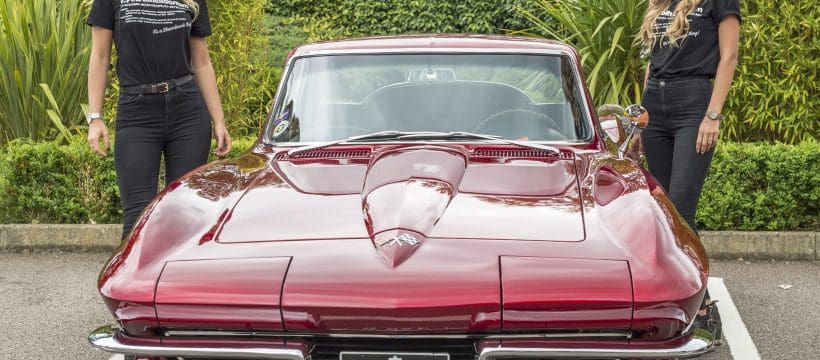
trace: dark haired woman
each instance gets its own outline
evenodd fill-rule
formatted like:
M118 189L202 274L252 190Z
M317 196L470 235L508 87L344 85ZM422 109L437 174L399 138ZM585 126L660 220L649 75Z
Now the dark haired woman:
M207 161L212 134L217 138L216 156L225 156L231 149L231 139L226 129L221 103L205 39L211 32L209 16L205 0L91 0L91 10L87 22L92 28L92 44L88 77L89 107L89 126L88 141L91 149L104 157L109 146L109 135L101 114L113 41L117 52L116 72L121 86L117 113L114 158L124 215L122 239L128 235L142 210L156 194L161 157L165 157L166 185Z
M667 192L674 205L693 230L697 232L695 220L696 209L718 137L723 107L736 69L740 24L739 0L649 0L649 6L640 31L640 39L650 54L642 102L651 115L651 122L640 137L650 171ZM721 340L719 318L707 294L704 304L695 321L698 326L712 332L716 341Z

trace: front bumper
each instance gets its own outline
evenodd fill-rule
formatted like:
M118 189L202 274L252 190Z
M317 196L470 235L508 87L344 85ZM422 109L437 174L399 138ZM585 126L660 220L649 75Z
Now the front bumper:
M177 356L235 359L260 359L283 360L305 360L305 355L303 351L294 349L250 348L206 347L188 347L145 345L132 345L121 342L117 335L119 330L113 326L103 326L91 333L88 338L92 346L110 353L162 357L179 357Z
M710 340L692 335L679 341L656 346L575 346L571 347L549 346L545 343L541 344L537 341L516 344L516 341L493 341L494 346L479 346L478 360L513 359L603 359L624 358L647 359L684 358L696 357L711 350L714 343ZM283 348L204 346L178 346L131 344L121 341L119 336L119 329L113 326L103 326L91 333L88 339L92 346L105 351L118 354L163 357L201 357L217 359L264 359L287 360L305 360L307 354L303 350Z
M483 348L477 360L512 359L615 359L619 358L644 359L691 358L707 353L712 349L714 342L694 336L679 344L665 347L650 348L616 347L512 347L504 346Z

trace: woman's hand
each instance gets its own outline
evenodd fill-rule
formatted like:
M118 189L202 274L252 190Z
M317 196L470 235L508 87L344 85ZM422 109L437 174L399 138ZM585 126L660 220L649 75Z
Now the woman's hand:
M104 123L101 119L94 119L89 126L88 138L88 142L92 150L100 156L104 157L107 156L106 150L108 150L110 145L109 140L109 134L107 129ZM100 147L100 141L101 137L103 141L103 145L104 146Z
M705 116L701 123L698 134L698 137L696 143L696 150L698 154L704 154L711 150L716 144L718 139L720 120L713 120L706 116Z
M232 140L227 129L223 123L219 122L214 125L214 135L217 141L217 147L213 153L219 157L223 157L227 155L230 151L232 147Z

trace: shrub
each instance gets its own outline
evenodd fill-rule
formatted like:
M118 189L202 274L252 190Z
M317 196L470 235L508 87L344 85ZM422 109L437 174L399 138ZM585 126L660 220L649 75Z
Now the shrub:
M119 223L123 220L112 155L104 158L91 153L84 138L76 137L66 144L51 142L33 142L29 140L15 140L7 144L0 153L0 193L4 194L0 199L0 223ZM235 157L249 150L257 139L248 137L236 139L229 157ZM160 189L164 176L160 174ZM211 154L211 161L217 159Z
M525 19L512 10L517 6L527 6L529 0L483 0L464 2L457 2L445 0L383 0L379 1L357 0L326 1L308 0L287 0L272 2L269 11L281 16L292 17L305 26L309 40L324 40L344 37L414 33L472 33L495 34L526 29L528 25Z
M820 65L820 14L817 4L811 0L782 1L768 0L741 1L743 17L740 41L740 58L735 80L726 107L727 118L724 124L724 131L730 140L759 141L797 143L801 141L820 138L820 120L817 113L820 108L820 95L818 91L818 71Z
M263 11L267 0L215 0L208 3L214 32L209 41L211 58L215 69L227 124L233 136L246 136L256 134L265 118L274 95L281 70L281 64L273 65L270 60L272 56L269 42L271 30L260 30L268 28L267 16Z
M16 138L49 139L59 137L66 140L70 135L71 128L83 123L84 116L81 105L87 97L85 77L76 75L87 70L90 33L84 22L87 13L82 0L0 0L0 81L0 144Z
M818 217L820 213L820 142L810 141L795 145L757 143L753 144L723 143L717 147L700 202L697 220L701 228L712 230L792 230L805 229L818 230L820 226Z
M591 95L597 105L639 103L646 65L641 58L641 48L633 44L640 27L647 4L647 0L535 0L536 10L519 9L534 25L549 37L574 45L581 55L581 61Z
M65 146L52 142L32 142L28 140L15 140L7 144L0 160L5 194L0 200L0 223L114 223L122 221L112 157L101 158L91 153L83 139L78 137Z

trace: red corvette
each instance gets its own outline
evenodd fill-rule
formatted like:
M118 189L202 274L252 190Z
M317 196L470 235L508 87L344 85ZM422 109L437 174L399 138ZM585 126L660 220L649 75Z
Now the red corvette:
M583 81L577 51L561 43L534 39L466 36L415 36L350 40L301 46L292 52L268 123L252 150L240 158L208 164L169 185L145 211L131 235L100 273L99 290L118 325L98 328L89 338L94 347L143 359L267 359L414 360L551 358L689 358L706 352L714 345L691 327L706 290L708 263L703 246L647 171L618 151L630 138L616 122L599 122Z

